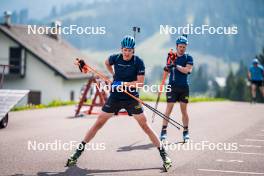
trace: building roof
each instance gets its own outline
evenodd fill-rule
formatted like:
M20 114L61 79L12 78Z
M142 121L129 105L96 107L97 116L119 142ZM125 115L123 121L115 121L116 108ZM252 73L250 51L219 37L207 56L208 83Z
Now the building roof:
M69 43L62 39L57 40L53 37L49 35L43 34L28 34L28 29L27 25L15 25L13 24L9 27L3 24L0 24L0 30L10 38L16 42L23 47L41 61L52 69L61 76L66 79L80 79L89 77L91 75L82 74L74 64L74 58L84 58L87 62L88 58L77 49L70 45ZM88 64L95 65L97 64L90 59Z

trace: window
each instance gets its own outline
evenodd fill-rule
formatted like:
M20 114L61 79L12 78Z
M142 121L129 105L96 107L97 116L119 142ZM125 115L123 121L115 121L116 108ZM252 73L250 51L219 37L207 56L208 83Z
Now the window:
M13 66L9 68L9 74L23 75L22 74L22 65L23 67L24 63L22 63L22 48L20 47L10 47L9 52L9 64Z
M41 92L39 91L30 91L28 95L28 104L30 104L37 105L41 103Z

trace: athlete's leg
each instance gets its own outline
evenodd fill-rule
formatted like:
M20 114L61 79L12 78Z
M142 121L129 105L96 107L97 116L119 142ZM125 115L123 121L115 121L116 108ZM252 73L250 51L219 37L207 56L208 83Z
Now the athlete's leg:
M254 84L251 85L251 90L252 100L255 101L256 97L256 85Z
M172 164L171 160L168 156L168 155L165 150L165 149L162 144L158 138L156 134L147 122L146 118L144 114L145 113L142 113L137 115L135 114L133 115L134 117L137 121L140 126L143 130L148 136L152 142L157 148L163 161L163 166L165 170L165 171L172 166Z
M189 123L189 118L187 110L187 104L188 103L180 102L180 107L182 115L182 120L184 128L183 133L183 139L184 141L189 140L190 136L189 138L189 131L188 127Z
M160 147L161 145L161 143L156 134L147 122L146 118L144 114L145 113L140 113L142 114L135 114L133 115L134 117L137 121L140 126L143 130L148 136L152 142L156 147Z
M94 137L97 132L107 121L112 115L113 117L113 113L111 113L101 112L93 126L88 131L85 136L83 141L80 143L75 151L70 157L67 161L66 166L71 166L77 163L77 160L81 155L85 148L86 143L90 142L93 137Z
M111 113L101 112L98 117L96 121L92 127L88 130L85 136L83 141L86 143L88 143L95 135L100 128L102 128L102 126L115 114Z
M180 102L180 107L182 115L182 120L183 126L188 128L189 122L189 118L187 110L187 103Z
M168 102L166 108L165 115L169 117L171 113L175 103ZM168 120L163 119L163 126L168 126Z
M160 135L160 140L165 140L167 137L167 133L168 119L167 120L163 119L162 127ZM167 104L165 114L168 118L169 117L172 111L173 107L175 103L171 102L167 102Z
M262 95L263 98L264 96L264 86L260 86L259 88Z

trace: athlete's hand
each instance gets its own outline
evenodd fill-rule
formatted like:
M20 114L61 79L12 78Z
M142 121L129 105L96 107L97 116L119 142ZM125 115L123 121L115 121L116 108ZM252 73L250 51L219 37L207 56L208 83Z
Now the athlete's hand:
M173 67L175 67L175 65L173 64L167 65L167 68L170 69Z
M175 67L175 65L173 64L168 64L170 65L166 65L164 68L164 71L170 72L171 68Z
M82 59L76 58L75 65L77 65L79 67L80 71L84 73L88 73L89 71L89 70L84 60Z
M176 59L177 59L177 54L173 52L172 48L168 54L168 56L172 62L173 61Z
M169 72L170 71L166 65L164 68L164 71Z

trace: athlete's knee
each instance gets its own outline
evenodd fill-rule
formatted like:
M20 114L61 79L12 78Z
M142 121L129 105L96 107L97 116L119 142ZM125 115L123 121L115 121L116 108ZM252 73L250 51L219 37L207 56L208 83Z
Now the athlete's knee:
M104 125L109 118L109 117L102 114L103 115L99 115L95 125L96 128L99 129Z
M167 103L166 110L171 111L173 109L174 103Z
M141 118L137 118L137 122L138 122L140 126L144 126L148 123L147 122L145 117L139 117Z
M149 126L146 119L144 115L136 117L135 117L138 123L142 129L146 132L150 130Z

